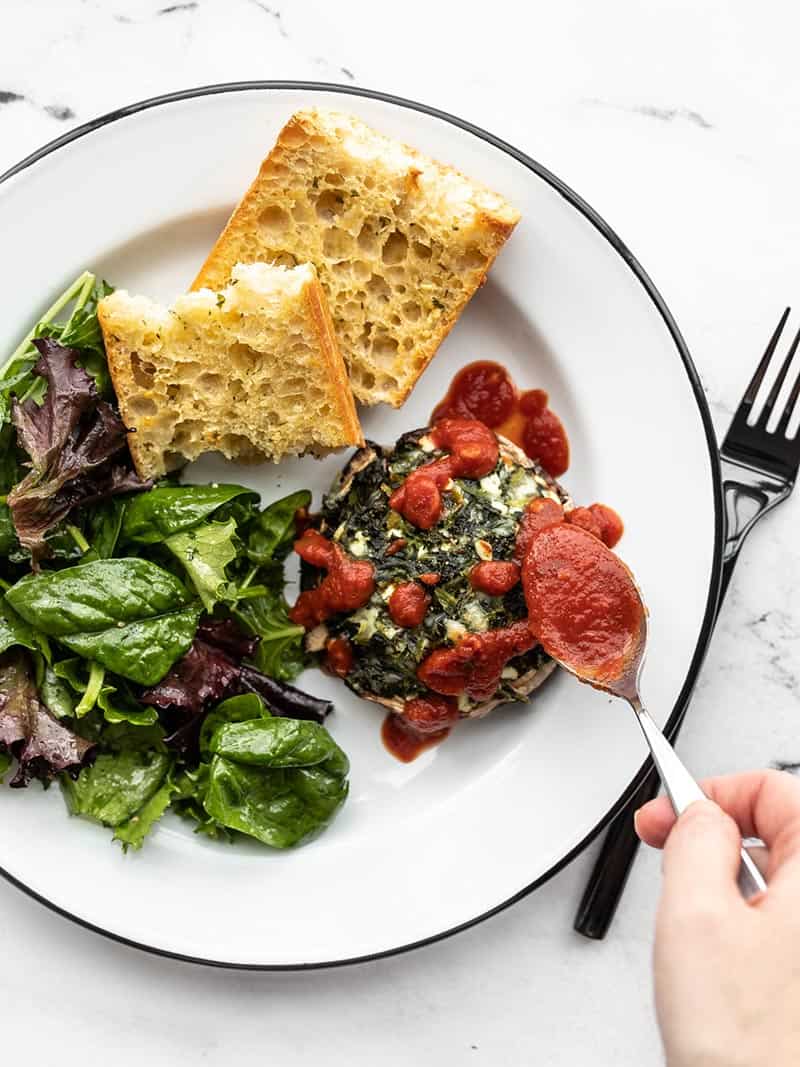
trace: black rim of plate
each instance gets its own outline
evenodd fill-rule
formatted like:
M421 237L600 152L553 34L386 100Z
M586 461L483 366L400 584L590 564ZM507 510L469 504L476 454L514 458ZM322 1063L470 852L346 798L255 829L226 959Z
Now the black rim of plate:
M667 724L671 725L694 687L712 633L721 577L724 511L717 443L710 413L700 379L677 324L657 288L627 246L601 216L575 192L540 163L494 135L462 119L433 107L379 91L333 83L290 81L248 81L217 84L169 93L137 102L94 119L49 142L0 175L0 184L67 144L116 121L148 109L185 100L217 94L248 91L301 91L334 93L377 100L432 116L475 136L519 162L554 189L593 225L625 262L648 295L670 333L693 390L707 442L713 486L715 521L713 562L703 622L688 672ZM648 758L616 802L585 837L546 872L507 899L474 918L420 940L362 956L316 963L280 964L247 964L206 959L144 944L98 926L53 903L0 867L0 876L53 911L94 932L131 947L181 961L232 969L261 971L306 970L362 963L406 952L449 937L479 923L513 905L557 874L585 849L622 809L641 783L651 764Z

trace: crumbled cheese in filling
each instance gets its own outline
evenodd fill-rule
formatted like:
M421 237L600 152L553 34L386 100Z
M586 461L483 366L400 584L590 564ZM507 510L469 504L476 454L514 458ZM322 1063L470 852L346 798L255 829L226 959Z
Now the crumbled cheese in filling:
M503 494L499 474L495 472L482 478L479 483L481 490L491 497L499 497Z
M524 473L512 477L510 485L511 492L507 500L508 506L515 510L522 510L532 498L539 496L541 491L534 476L530 474Z
M466 627L460 622L456 620L448 618L445 622L445 626L447 639L453 643L460 641L467 633Z
M379 608L375 606L366 606L353 613L352 620L357 624L358 629L353 638L357 644L366 644L376 633Z
M348 547L350 554L355 557L361 558L367 555L369 550L367 539L363 531L358 531Z
M477 632L485 632L488 628L488 619L481 605L476 600L471 600L466 603L461 611L461 617L464 622L470 631Z

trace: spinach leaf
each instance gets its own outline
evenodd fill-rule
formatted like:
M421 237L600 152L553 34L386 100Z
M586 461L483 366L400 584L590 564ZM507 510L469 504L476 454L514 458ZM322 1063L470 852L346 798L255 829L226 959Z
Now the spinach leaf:
M260 641L252 657L259 670L272 677L284 681L292 681L308 665L303 645L305 634L304 628L291 622L288 613L288 606L281 590L267 588L264 594L258 597L241 600L230 610L248 632L260 637Z
M168 778L142 806L139 810L126 821L116 826L113 839L121 842L124 852L130 847L137 851L141 848L145 838L155 824L166 811L170 805L175 788L172 782Z
M256 564L263 565L274 560L281 561L287 556L296 537L295 515L299 509L307 508L311 501L311 493L306 490L300 490L270 505L258 514L247 526L245 531L247 556Z
M211 612L218 601L225 599L228 592L227 566L236 559L237 553L233 540L236 530L236 523L232 519L225 523L207 522L192 529L175 534L166 539L164 543L182 564L194 587L204 604L206 611Z
M191 601L185 587L168 572L145 560L133 558L100 560L52 572L26 576L9 590L6 597L11 606L28 622L85 658L91 659L124 677L144 685L153 685L163 677L172 665L191 645L199 615L199 606Z
M130 500L124 518L121 537L123 543L156 544L177 533L191 528L209 517L221 506L237 497L244 495L257 499L257 495L245 487L233 485L210 485L206 486L169 486L157 487Z
M101 722L95 721L96 733L104 752L138 751L143 752L154 750L163 753L168 752L164 743L165 732L160 724L144 725L122 721L115 723Z
M70 813L87 817L109 826L117 827L131 819L154 795L164 782L170 767L170 757L161 752L125 749L115 754L101 754L91 766L83 770L74 781L62 776L62 786Z
M268 770L231 761L216 754L211 761L207 791L203 802L206 812L220 824L253 837L274 848L287 848L309 840L318 834L328 825L344 802L348 792L348 782L340 774L329 771L324 764L309 768Z
M195 823L194 832L204 835L214 840L222 838L232 840L231 832L209 815L203 806L203 800L207 792L209 776L209 763L202 762L195 768L184 767L172 776L173 791L172 802L173 810L182 817Z
M40 651L49 659L50 654L46 638L31 626L13 609L6 596L0 595L0 653L4 652L13 645L18 645L33 651Z
M211 754L209 746L212 737L217 727L227 723L238 723L270 716L269 713L260 697L253 693L247 693L228 698L220 703L206 715L200 731L199 746L201 756L208 758Z
M81 698L74 712L79 717L85 715L96 705L101 711L107 723L128 723L139 726L150 725L159 721L155 708L142 705L133 695L125 681L108 672L104 672L98 676L95 666L80 658L75 657L56 662L53 672L57 681L65 681L71 690Z
M88 562L92 559L103 559L113 557L120 534L128 499L123 497L115 496L93 507L88 516L86 535L91 547L89 552L85 554L84 561Z
M213 755L203 807L219 824L252 836L273 847L286 848L309 839L324 829L344 802L348 791L347 777L349 766L347 758L325 729L313 722L261 717L243 721L222 723L215 728L208 746Z
M57 718L73 717L75 713L75 701L70 688L57 674L54 668L45 662L43 658L39 657L37 663L37 683L41 699L51 713Z
M269 717L240 721L225 722L217 726L209 742L209 751L238 763L274 768L307 767L325 763L329 771L343 777L347 775L349 767L346 757L325 728L311 721Z
M97 698L97 705L101 710L106 721L113 724L125 722L135 726L148 726L158 722L158 715L155 708L140 704L133 696L123 681L119 679L113 679L113 684L104 685Z

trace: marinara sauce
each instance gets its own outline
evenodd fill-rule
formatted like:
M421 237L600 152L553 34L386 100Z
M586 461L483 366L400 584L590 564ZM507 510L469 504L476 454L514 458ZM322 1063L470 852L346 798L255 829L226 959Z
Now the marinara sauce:
M473 419L447 418L437 424L430 433L431 441L437 449L448 451L448 455L416 468L392 494L389 501L390 507L401 514L410 523L420 529L429 530L440 520L442 512L442 493L454 478L479 479L490 473L498 463L499 451L496 435L484 424Z
M308 529L294 544L294 549L302 559L314 566L328 571L321 583L313 589L302 592L289 614L291 620L307 629L312 628L337 613L354 611L365 605L373 593L375 586L373 565L367 561L353 559L346 554L339 545L331 541L316 530Z
M420 664L417 670L417 679L436 693L447 696L457 696L463 693L475 701L489 700L499 685L503 669L509 660L530 650L537 644L537 636L526 618L507 626L480 633L469 633L453 647L435 649Z
M453 699L433 693L428 693L405 701L403 715L388 713L382 727L382 740L387 749L397 758L404 762L410 762L425 750L442 741L449 735L451 726L461 718L457 705Z
M477 419L520 447L554 477L562 475L569 467L569 442L562 422L548 406L548 394L539 388L520 392L505 367L493 361L476 361L463 368L455 376L444 399L434 409L430 420L434 424L445 418Z
M345 678L352 668L354 657L352 645L346 637L340 636L329 639L326 643L324 664L327 671L338 677Z
M403 628L412 628L419 625L423 620L427 612L431 597L424 587L416 582L410 581L398 585L393 591L388 603L388 613L395 624Z
M601 683L620 678L639 648L644 622L644 610L631 573L621 560L597 537L579 526L562 523L539 530L531 541L522 567L522 581L531 627L546 651L587 680Z

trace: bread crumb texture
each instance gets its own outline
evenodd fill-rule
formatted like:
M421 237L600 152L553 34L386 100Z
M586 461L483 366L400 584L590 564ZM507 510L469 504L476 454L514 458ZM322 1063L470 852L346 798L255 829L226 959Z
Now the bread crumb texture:
M402 404L471 296L475 292L520 216L501 196L407 146L379 134L354 116L318 109L295 112L214 247L192 287L221 288L237 262L266 261L290 266L307 261L315 265L329 300L338 340L356 397L364 403Z
M229 286L216 293L206 289L180 296L169 310L148 299L119 290L100 302L99 313L110 368L136 469L144 477L158 477L207 451L221 451L228 459L249 462L307 452L323 454L337 448L364 443L353 400L325 301L314 267L308 264L292 268L258 263L234 266Z

